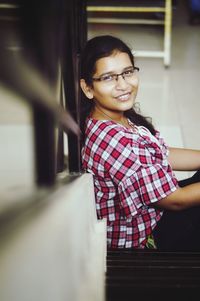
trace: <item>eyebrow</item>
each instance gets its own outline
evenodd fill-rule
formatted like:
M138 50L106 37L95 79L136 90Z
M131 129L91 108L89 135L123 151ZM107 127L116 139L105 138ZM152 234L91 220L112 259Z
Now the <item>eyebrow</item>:
M102 74L97 77L99 77L106 76L104 75L118 74L118 73L113 71L109 71L109 72L102 73ZM130 69L134 68L134 67L132 64L131 66L125 67L120 73Z

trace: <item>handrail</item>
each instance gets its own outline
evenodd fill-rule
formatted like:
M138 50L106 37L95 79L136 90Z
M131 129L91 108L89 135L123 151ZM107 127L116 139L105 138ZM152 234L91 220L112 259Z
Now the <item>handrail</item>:
M164 12L165 10L165 8L163 7L143 7L123 6L112 6L101 5L97 6L88 6L87 9L88 12L149 12Z
M39 186L44 185L50 186L55 183L57 165L55 152L56 150L55 143L55 125L68 134L68 169L69 173L81 173L80 152L80 133L78 111L79 86L78 83L78 54L83 43L84 31L84 26L86 27L85 7L81 0L74 2L67 3L63 0L50 2L47 0L41 2L39 6L33 2L29 3L25 0L22 0L17 10L13 13L11 9L2 9L2 21L4 26L1 32L0 55L0 82L8 89L13 91L20 96L25 101L30 104L33 110L33 116L35 147L36 181ZM66 105L60 104L60 96L57 92L58 82L58 66L61 66L61 71L64 82L64 90L66 97ZM6 21L10 16L12 20ZM0 8L7 8L4 5ZM16 8L11 5L10 8Z
M14 9L19 8L19 5L14 4L2 3L0 5L0 9Z
M59 104L56 93L56 84L45 77L40 70L35 67L27 58L27 55L24 49L9 49L4 47L0 47L0 82L8 89L14 91L25 101L31 105L33 109L34 124L35 156L35 180L38 186L50 186L54 184L56 179L56 166L55 143L55 123L68 134L72 136L79 137L80 135L80 130L78 125L70 113ZM10 44L7 40L2 38L1 45L6 45ZM77 168L71 167L72 171ZM76 161L80 161L78 157Z
M22 96L24 100L32 104L32 105L36 105L44 109L53 115L57 121L62 127L67 134L70 131L77 135L80 135L80 130L78 125L73 118L69 112L60 105L58 103L57 97L55 91L52 86L37 69L26 60L25 56L21 57L20 50L16 51L8 51L0 49L0 81L8 88L13 90ZM25 77L26 83L24 80Z

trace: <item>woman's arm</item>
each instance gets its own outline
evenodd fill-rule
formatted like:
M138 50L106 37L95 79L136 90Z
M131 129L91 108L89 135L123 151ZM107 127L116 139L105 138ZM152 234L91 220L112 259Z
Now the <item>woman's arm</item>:
M155 207L163 209L172 210L177 211L200 205L200 183L196 183L185 186L177 188L176 191L171 193L171 194L155 203ZM171 165L173 170L184 171L194 171L200 169L200 151L198 150L187 149L177 148L169 148L169 157L168 159Z
M200 205L200 183L194 183L181 188L181 187L177 189L177 190L166 197L162 199L155 203L155 207L161 208L162 209L166 209L170 210L177 211Z
M171 165L173 170L180 171L194 171L200 169L200 151L198 150L187 149L177 148L169 148L169 157L168 159Z

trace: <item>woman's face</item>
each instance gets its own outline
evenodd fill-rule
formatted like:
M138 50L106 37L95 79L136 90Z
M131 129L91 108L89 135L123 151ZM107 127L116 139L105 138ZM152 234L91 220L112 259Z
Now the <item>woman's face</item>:
M110 56L99 59L96 63L96 69L93 78L99 78L104 79L100 81L96 80L93 81L93 87L88 87L88 95L85 93L88 98L95 102L94 111L97 107L112 118L116 118L121 115L126 111L132 108L137 94L138 88L138 77L136 73L131 73L133 66L129 57L127 53L121 52L115 52ZM116 79L112 79L112 74L117 74L119 75ZM120 74L125 71L124 78ZM110 78L110 74L111 76L111 81Z

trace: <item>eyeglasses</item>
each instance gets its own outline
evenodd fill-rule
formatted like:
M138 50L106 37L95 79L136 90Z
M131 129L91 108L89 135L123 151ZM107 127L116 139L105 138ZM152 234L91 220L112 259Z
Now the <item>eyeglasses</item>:
M98 81L108 83L116 82L118 81L118 77L121 76L124 80L132 78L137 77L137 73L139 72L139 68L137 67L133 67L131 68L126 70L121 73L117 74L106 74L101 76L97 78L93 78L92 77L93 81Z

